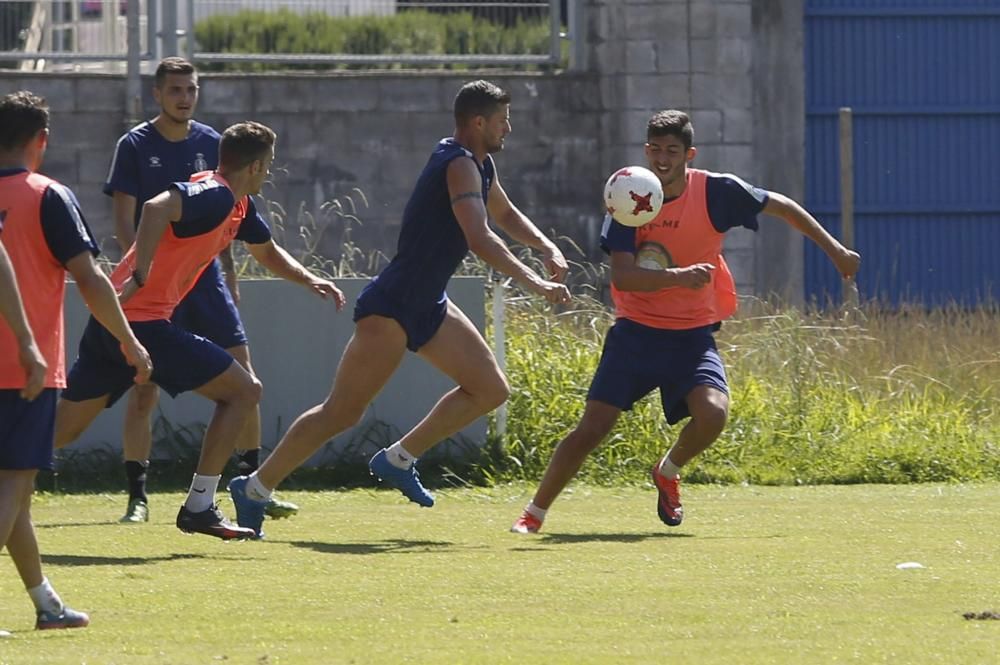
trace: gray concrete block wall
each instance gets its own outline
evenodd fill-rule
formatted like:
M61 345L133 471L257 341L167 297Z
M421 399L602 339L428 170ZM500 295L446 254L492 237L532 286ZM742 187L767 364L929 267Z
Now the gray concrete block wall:
M598 198L606 175L624 164L643 163L644 123L653 112L671 106L689 111L694 119L699 167L736 173L755 183L801 198L804 136L802 61L802 0L581 0L590 70L576 73L486 74L513 92L512 133L497 160L501 181L513 200L547 232L570 236L598 260L597 230L602 214ZM471 73L350 72L329 76L304 73L261 75L207 74L203 76L198 118L219 128L248 117L267 123L279 133L273 183L264 191L276 210L282 209L287 242L298 242L297 222L311 216L329 225L318 251L336 258L349 223L329 209L330 201L355 202L360 220L350 231L352 240L366 253L393 254L402 211L417 175L436 141L452 132L451 105L454 94ZM47 96L52 107L52 142L44 170L74 188L98 237L111 238L110 200L99 193L118 136L125 128L125 88L122 76L1 73L0 94L26 87ZM775 221L766 220L754 243L732 237L728 243L741 293L778 292L793 299L801 287L801 240ZM143 80L143 118L155 115L148 78ZM114 242L104 243L115 256Z
M734 172L752 181L757 175L753 156L750 120L753 106L752 75L752 55L753 45L751 0L682 0L674 1L650 0L590 0L587 4L589 37L593 50L590 60L600 80L605 113L611 118L602 123L603 146L601 167L605 174L624 164L645 163L643 152L646 120L655 112L669 107L684 110L691 115L699 152L693 165L715 171ZM740 292L753 293L756 279L753 242L739 231L727 238L727 250Z

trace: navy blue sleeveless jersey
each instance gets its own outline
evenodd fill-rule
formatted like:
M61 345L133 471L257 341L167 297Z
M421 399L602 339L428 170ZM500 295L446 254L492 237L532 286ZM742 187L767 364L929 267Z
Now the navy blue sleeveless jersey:
M470 158L475 162L481 176L484 205L496 171L492 159L489 155L481 166L471 153L452 138L446 138L439 142L420 175L405 208L396 253L390 263L375 279L376 286L395 302L409 309L423 309L443 300L447 283L461 264L469 249L464 235L453 212L446 177L448 165L456 158Z

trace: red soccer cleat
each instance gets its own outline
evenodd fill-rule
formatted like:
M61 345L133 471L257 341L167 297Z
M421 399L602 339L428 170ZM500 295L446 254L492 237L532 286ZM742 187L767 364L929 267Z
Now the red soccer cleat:
M680 478L669 479L663 476L659 471L658 465L654 465L651 473L653 482L658 491L657 512L661 521L668 526L679 526L683 519L683 510L680 499Z
M525 510L509 530L514 533L525 534L531 534L538 533L542 525L542 521L537 518Z

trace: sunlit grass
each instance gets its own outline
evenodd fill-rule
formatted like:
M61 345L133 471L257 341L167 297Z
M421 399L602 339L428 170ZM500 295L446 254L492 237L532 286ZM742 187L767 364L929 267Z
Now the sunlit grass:
M265 542L227 543L180 533L171 525L181 494L153 494L151 524L127 527L115 523L124 495L39 496L34 509L46 572L69 603L92 614L90 629L35 633L31 605L8 558L0 556L0 626L14 635L0 641L0 663L202 664L219 663L650 663L664 658L681 663L987 663L995 660L1000 621L967 621L962 614L1000 610L994 582L998 561L994 508L1000 500L1000 485L995 484L776 488L694 486L686 491L687 518L682 526L669 530L656 520L652 487L610 489L578 485L554 505L542 536L526 538L506 532L531 490L523 485L441 492L431 511L406 504L396 492L307 492L285 494L303 507L296 519L265 523ZM923 568L897 569L904 562L918 562Z

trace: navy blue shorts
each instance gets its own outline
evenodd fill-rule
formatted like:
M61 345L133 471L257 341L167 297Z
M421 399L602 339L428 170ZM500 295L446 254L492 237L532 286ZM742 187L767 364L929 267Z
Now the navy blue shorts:
M178 305L171 316L171 322L190 332L210 340L223 349L246 345L247 337L236 305L216 260L209 265L191 290Z
M20 397L20 389L0 389L0 469L6 470L53 469L53 455L55 416L58 390L54 388L46 388L34 401L28 401Z
M407 348L415 353L434 336L444 321L448 310L448 296L426 308L416 308L405 306L394 300L373 282L368 284L361 293L356 302L353 318L355 322L367 316L376 315L393 319L398 322L407 335Z
M234 360L232 356L213 342L187 331L168 321L130 322L135 335L150 355L153 366L151 381L165 390L173 397L200 387L224 372ZM109 395L107 407L114 404L134 383L134 369L128 365L117 340L91 316L81 340L78 356L69 373L62 397L71 401L83 401Z
M589 390L587 399L600 401L625 410L630 410L634 403L659 387L663 410L668 422L673 424L690 415L685 398L696 386L707 385L729 395L724 366L718 353L713 334L714 325L688 330L667 330L648 327L627 319L618 318L607 334L601 359Z

